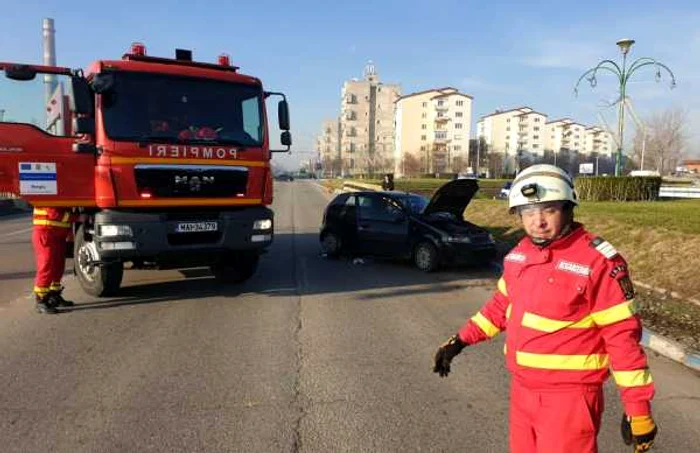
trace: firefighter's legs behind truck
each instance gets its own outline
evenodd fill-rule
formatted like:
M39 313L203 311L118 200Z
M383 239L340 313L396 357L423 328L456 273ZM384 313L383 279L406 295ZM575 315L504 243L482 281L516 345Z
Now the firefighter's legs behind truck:
M604 408L602 386L577 386L564 389L533 389L513 379L511 387L510 426L510 453L598 453L596 438L599 431L602 413Z
M36 302L36 308L39 313L47 313L51 314L58 313L56 306L69 306L73 304L69 301L61 302L61 280L65 269L65 265L68 229L48 226L34 226L32 239L35 255L37 272L34 284L34 291Z

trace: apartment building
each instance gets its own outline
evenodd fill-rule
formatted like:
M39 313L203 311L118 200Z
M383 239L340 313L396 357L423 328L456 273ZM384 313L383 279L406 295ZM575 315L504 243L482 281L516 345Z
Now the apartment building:
M602 155L608 155L614 151L614 142L610 133L596 126L588 127L569 118L564 118L552 121L547 121L548 115L534 111L529 107L520 107L511 110L497 111L481 118L477 125L477 136L482 138L492 152L504 154L506 158L506 165L514 159L523 157L531 161L544 158L547 152L558 153L562 150L588 155L595 153Z
M455 166L466 167L469 157L469 146L472 104L473 97L450 87L445 87L418 92L401 97L396 101L396 138L394 148L394 171L398 176L406 173L406 159L420 163L421 172L434 173L442 173L460 171Z
M529 107L521 107L513 109L501 111L497 110L492 114L484 116L477 124L477 136L482 137L490 150L508 155L514 155L519 149L541 154L544 150L544 125L548 116L535 111Z
M569 118L565 118L552 121L546 123L548 140L547 141L547 149L557 152L561 150L567 150L573 152L578 152L583 154L587 154L586 143L586 126L576 122Z
M396 84L385 84L380 82L375 66L370 62L365 68L363 80L349 80L344 83L342 89L341 114L339 124L339 145L343 173L348 175L387 172L393 169L394 126L395 102L400 96L400 86Z
M593 126L594 127L589 127L585 130L586 135L585 154L593 154L601 156L604 155L610 155L616 151L616 143L613 137L610 133L599 127Z
M340 161L340 122L338 118L335 119L328 119L323 121L321 134L316 139L316 150L319 154L322 163L326 172L333 176L340 173L341 169Z

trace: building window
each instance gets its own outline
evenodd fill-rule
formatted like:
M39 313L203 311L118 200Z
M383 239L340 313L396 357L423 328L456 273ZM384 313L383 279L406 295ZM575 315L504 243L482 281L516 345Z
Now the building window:
M453 151L459 151L461 150L461 146L459 145L454 145L453 149L455 150Z
M421 146L420 149L421 151L425 151L426 149L426 147L425 146Z
M422 107L425 107L423 108L427 107L427 102L423 102L422 105Z
M508 127L507 126L506 131L510 131L510 127Z
M421 116L421 118L425 118L427 117L427 113L423 112Z
M438 106L442 106L444 105L444 101L443 100L439 100L438 102Z
M508 124L509 122L510 124L510 118L509 118L506 120Z
M463 117L463 112L456 112L455 115L457 117L461 117L459 118Z
M462 123L456 123L455 125L455 129L462 129Z
M460 135L454 135L454 140L462 140L462 136Z
M510 135L507 135L506 138L506 140L510 140Z
M464 105L464 101L463 100L459 100L457 101L456 102L456 106L462 106Z
M510 143L507 142L505 146L505 149L508 150L510 149Z
M427 137L426 135L422 135L421 138L422 141L424 141L428 138Z
M532 129L535 131L539 131L541 129L537 126L536 126Z
M534 144L532 145L533 149L535 149L539 148L539 145L538 144Z
M421 128L424 130L428 128L427 127L426 124L422 124Z
M540 118L538 117L537 117L533 120L536 122L540 122Z
M538 140L539 138L539 136L538 135L534 135L533 138L534 140Z

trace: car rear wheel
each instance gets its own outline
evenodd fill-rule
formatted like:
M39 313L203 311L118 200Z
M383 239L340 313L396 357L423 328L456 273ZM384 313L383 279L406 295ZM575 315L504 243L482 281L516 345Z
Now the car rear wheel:
M416 247L414 251L414 262L417 268L425 272L432 272L438 269L440 262L438 250L431 242L421 242Z
M338 235L332 232L328 232L323 236L321 246L322 252L328 256L333 258L339 256L341 249L341 241Z

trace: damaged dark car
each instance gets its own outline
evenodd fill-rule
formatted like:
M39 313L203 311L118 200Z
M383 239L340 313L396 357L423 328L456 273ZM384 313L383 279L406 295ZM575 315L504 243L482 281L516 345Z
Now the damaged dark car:
M412 260L421 271L432 272L444 265L457 262L486 263L495 257L495 241L488 231L464 219L464 211L478 190L478 182L473 179L458 179L445 184L429 200L417 194L396 191L343 193L335 197L325 210L320 235L322 252L329 257L336 257L343 254L401 258Z

